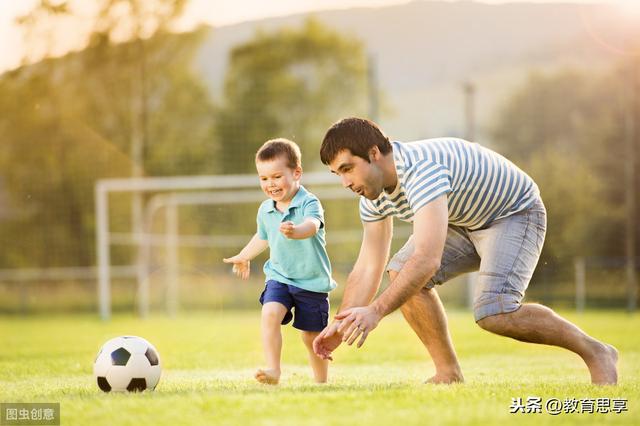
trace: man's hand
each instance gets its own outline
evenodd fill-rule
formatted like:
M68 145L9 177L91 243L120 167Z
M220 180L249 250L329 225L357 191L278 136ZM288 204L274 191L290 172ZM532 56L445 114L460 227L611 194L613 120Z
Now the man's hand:
M296 227L293 222L289 221L286 221L281 223L279 229L282 234L286 237L292 239L295 235L296 231Z
M376 328L382 316L372 305L364 307L354 307L341 312L335 316L336 321L341 319L342 323L337 331L343 335L342 340L352 345L360 335L361 337L357 345L358 349L363 345L367 337L372 330Z
M250 261L239 255L237 255L230 258L223 259L223 262L233 264L232 271L238 276L244 280L248 279L250 272Z
M331 354L342 342L342 335L338 331L339 326L340 328L341 321L335 320L325 328L313 341L313 349L315 354L322 359L329 360L333 360Z

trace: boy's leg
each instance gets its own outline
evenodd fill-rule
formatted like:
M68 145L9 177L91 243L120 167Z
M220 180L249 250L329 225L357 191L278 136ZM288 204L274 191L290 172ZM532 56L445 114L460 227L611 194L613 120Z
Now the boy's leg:
M278 302L266 302L262 308L261 322L262 340L267 368L263 369L258 369L254 376L259 382L269 384L278 384L281 372L280 365L282 344L281 323L288 310L285 306Z
M327 382L328 361L320 358L314 353L313 346L313 341L318 335L328 324L329 308L329 302L328 293L313 292L291 286L290 291L294 301L295 311L293 327L301 331L302 333L301 337L309 353L309 359L316 383L323 383Z
M315 338L320 332L310 331L302 331L302 339L304 343L307 348L309 355L309 360L314 374L314 378L317 383L326 383L328 376L328 369L329 361L322 359L316 355L313 349L312 343Z

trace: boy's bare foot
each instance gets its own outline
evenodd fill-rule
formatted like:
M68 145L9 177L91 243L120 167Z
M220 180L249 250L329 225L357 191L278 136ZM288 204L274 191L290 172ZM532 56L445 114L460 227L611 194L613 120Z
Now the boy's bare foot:
M257 381L264 384L277 385L279 382L280 374L280 370L258 369L254 376Z
M618 352L612 345L595 342L594 345L594 355L588 360L584 359L590 371L592 383L599 385L613 385L617 384L617 369L616 365L618 360Z

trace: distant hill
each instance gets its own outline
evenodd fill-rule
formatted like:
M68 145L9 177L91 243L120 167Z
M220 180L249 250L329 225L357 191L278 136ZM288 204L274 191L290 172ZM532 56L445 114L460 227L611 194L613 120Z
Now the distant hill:
M594 69L609 64L614 58L593 42L584 27L580 14L588 8L590 15L604 6L588 6L573 4L552 4L526 3L491 5L466 1L454 3L416 1L408 4L379 8L357 8L345 10L320 12L312 15L323 23L362 40L377 64L378 80L391 113L383 113L380 121L391 137L404 140L445 135L464 135L462 82L472 80L477 86L476 102L478 126L477 140L487 139L486 127L507 95L534 70L552 70L568 66ZM215 98L219 99L229 51L233 46L251 38L257 29L268 31L284 26L299 26L310 14L300 14L245 23L212 29L202 46L197 63ZM601 28L607 22L599 22Z

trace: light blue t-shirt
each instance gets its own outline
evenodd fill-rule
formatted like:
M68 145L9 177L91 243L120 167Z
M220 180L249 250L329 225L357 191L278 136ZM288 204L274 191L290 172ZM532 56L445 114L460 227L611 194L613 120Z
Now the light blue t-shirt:
M326 250L323 209L317 197L301 186L285 212L281 212L275 208L275 201L268 199L261 204L257 216L257 232L260 239L268 241L270 249L270 258L265 264L263 269L267 280L274 280L314 292L328 292L337 286L331 275L331 266ZM304 239L288 239L278 230L281 222L290 221L297 225L303 223L306 218L314 218L319 220L321 224L320 228L314 236Z

